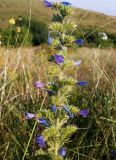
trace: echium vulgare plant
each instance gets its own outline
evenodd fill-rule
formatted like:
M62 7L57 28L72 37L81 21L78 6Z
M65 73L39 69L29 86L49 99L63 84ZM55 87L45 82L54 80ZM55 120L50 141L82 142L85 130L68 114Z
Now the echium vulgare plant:
M52 22L49 27L48 41L48 45L53 48L54 54L49 56L48 60L49 64L47 71L48 78L48 82L45 84L38 81L33 84L37 89L42 90L47 93L49 101L49 105L45 108L40 110L37 114L25 112L25 119L31 119L36 120L37 130L35 142L39 148L37 152L39 154L44 154L49 156L53 160L62 160L66 158L67 150L66 145L65 145L70 137L77 129L77 125L68 124L69 119L73 118L77 115L84 116L82 117L87 117L89 113L89 109L81 110L75 106L69 104L69 98L71 95L71 93L76 85L84 86L88 83L85 81L78 81L71 77L67 77L66 70L71 67L76 67L81 64L81 60L76 61L69 59L68 52L68 47L72 47L73 43L79 43L72 34L76 29L77 27L75 23L71 21L69 21L68 16L71 16L73 12L71 5L69 2L52 3L45 0L44 5L53 9L56 10L56 14L53 15ZM81 41L79 41L80 46Z

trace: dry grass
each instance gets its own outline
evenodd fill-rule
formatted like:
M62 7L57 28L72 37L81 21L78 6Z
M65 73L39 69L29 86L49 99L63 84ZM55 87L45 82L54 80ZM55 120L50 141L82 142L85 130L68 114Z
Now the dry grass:
M84 78L89 80L89 79L96 83L95 86L98 87L99 83L102 83L101 79L105 79L104 80L109 87L115 83L116 79L115 74L116 76L116 53L115 55L116 50L114 49L101 49L95 48L91 49L87 48L80 48L76 50L78 51L70 51L69 55L72 59L76 60L80 59L82 60L82 64L79 69L77 75L77 71L75 74L75 78L82 79ZM14 72L18 72L22 72L24 66L26 69L30 74L34 72L34 73L38 75L38 79L42 78L43 73L41 73L37 74L41 68L41 67L46 70L49 64L44 62L48 59L47 58L51 51L45 47L43 46L44 47L32 48L27 48L19 49L21 48L11 49L7 50L3 48L0 48L0 64L1 74L3 74L4 70L4 66L7 66L7 71Z
M93 158L98 159L102 159L106 155L106 160L110 160L110 152L114 149L116 145L115 138L115 104L116 90L115 86L116 82L116 60L115 49L110 49L104 50L93 48L94 49L83 48L79 48L75 51L71 50L69 52L69 57L75 60L82 59L82 64L74 70L75 69L69 69L67 72L68 75L71 75L77 79L82 80L86 80L89 82L89 86L84 89L77 89L77 91L74 91L71 102L75 104L80 107L90 107L91 111L89 119L85 122L77 119L75 122L79 128L86 128L86 130L80 129L76 134L74 138L73 143L69 144L69 157L76 160L78 155L79 160L90 160ZM31 132L31 129L26 123L23 119L23 114L25 111L36 112L38 111L42 101L44 95L37 92L34 88L32 83L37 80L44 82L48 81L47 80L47 71L49 62L47 62L47 58L51 51L46 46L42 46L37 48L22 48L8 49L0 48L0 128L1 126L0 135L0 156L2 159L21 160L21 157L23 154L28 141L29 136ZM33 141L29 147L29 158L33 156L31 154L34 146ZM46 99L43 107L48 106L48 101Z

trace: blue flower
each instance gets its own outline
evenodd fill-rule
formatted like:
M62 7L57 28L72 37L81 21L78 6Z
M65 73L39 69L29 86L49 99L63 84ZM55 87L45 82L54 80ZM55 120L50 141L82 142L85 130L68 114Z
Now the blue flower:
M112 150L111 153L113 156L116 156L116 150Z
M64 148L60 148L59 151L60 156L64 156L62 157L66 156L66 149Z
M57 110L57 108L54 104L52 107L51 105L51 109L55 114Z
M79 66L81 64L82 60L79 60L75 62L75 66Z
M58 64L64 63L64 57L62 55L56 54L55 53L54 58L55 62Z
M42 124L46 126L46 127L50 127L49 126L48 122L44 119L43 118L39 118L38 120L39 124Z
M84 40L82 39L78 39L74 41L76 42L75 43L79 45L79 46L83 46L84 44Z
M37 136L35 141L41 149L45 149L46 148L46 144L45 140L43 136Z
M64 111L65 111L70 118L73 118L74 117L73 113L71 113L69 109L65 106L63 106Z
M51 45L52 41L52 39L49 33L48 36L48 41L47 39L48 45Z
M49 96L57 95L56 94L56 92L50 89L46 89L45 91L47 92Z
M79 111L79 115L83 116L85 119L87 117L89 113L89 109L84 109Z
M36 117L36 115L32 113L26 112L24 114L25 119L32 119Z
M52 7L53 5L54 4L46 0L43 1L43 2L46 7Z
M80 86L85 86L89 83L86 81L79 81L76 83Z
M37 81L33 83L36 88L40 88L39 89L44 87L44 84L40 82Z
M72 4L68 2L62 2L60 3L66 6L70 6Z

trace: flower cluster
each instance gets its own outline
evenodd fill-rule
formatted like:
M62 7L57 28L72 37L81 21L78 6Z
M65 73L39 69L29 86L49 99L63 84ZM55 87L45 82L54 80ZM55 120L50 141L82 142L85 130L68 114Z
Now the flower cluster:
M10 19L9 20L9 24L12 25L16 25L16 32L19 33L21 32L21 27L19 26L17 26L16 21L16 19L12 18Z

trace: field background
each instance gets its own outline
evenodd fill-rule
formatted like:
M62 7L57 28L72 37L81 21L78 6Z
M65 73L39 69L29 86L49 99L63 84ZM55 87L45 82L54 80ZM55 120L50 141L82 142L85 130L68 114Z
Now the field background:
M0 0L0 16L1 14L0 23L0 27L6 27L8 23L8 20L12 17L16 18L20 15L29 17L30 13L30 7L31 9L31 16L37 19L38 20L44 21L47 23L49 23L51 19L51 17L53 13L50 9L44 7L41 0L30 0L32 1L26 0ZM104 15L104 14L99 13L86 10L78 9L75 8L73 18L74 21L77 22L78 26L83 29L84 28L96 27L95 28L103 27L103 30L107 31L109 33L116 33L116 17Z

